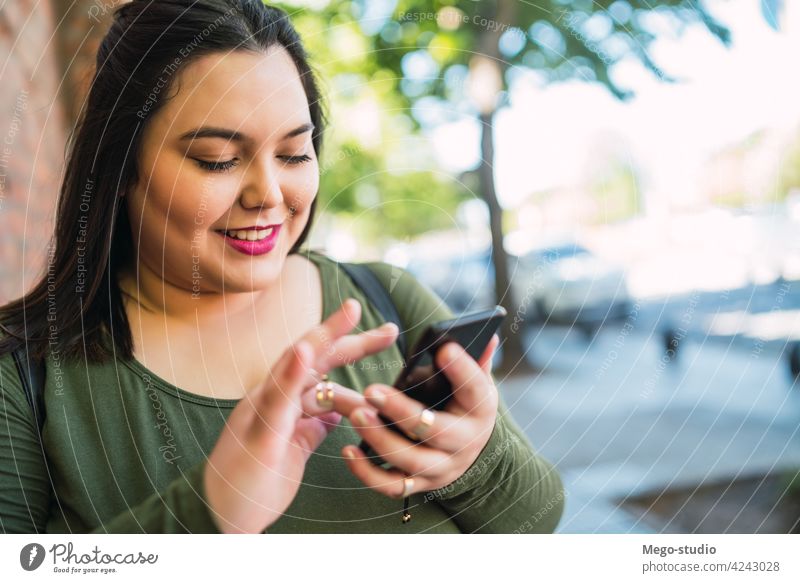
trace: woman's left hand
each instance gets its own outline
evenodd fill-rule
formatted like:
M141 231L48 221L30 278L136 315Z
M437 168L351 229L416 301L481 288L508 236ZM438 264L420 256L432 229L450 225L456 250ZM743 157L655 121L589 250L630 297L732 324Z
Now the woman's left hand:
M480 359L476 361L456 342L447 342L436 354L437 363L453 386L453 396L443 410L434 411L433 424L417 442L385 426L378 416L377 412L394 422L406 434L412 434L419 424L424 405L395 388L384 384L371 384L364 391L368 403L376 408L359 407L349 412L349 419L354 428L371 446L378 455L392 466L388 471L372 463L357 446L346 446L342 450L351 471L367 486L392 498L401 498L404 490L404 478L412 476L415 483L410 493L433 490L449 485L463 475L475 461L490 438L496 420L498 401L497 389L490 376L492 356L500 338L495 334Z

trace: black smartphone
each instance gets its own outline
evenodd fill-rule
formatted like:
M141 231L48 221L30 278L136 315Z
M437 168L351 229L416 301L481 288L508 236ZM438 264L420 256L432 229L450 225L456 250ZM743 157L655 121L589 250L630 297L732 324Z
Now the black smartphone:
M452 396L452 386L444 372L435 363L435 355L446 342L454 341L461 345L472 358L477 360L482 356L492 337L507 313L501 305L493 308L464 314L454 319L438 322L428 327L410 353L406 365L392 385L428 408L435 410L443 410ZM380 458L366 441L362 440L359 446L376 466L386 463ZM409 437L392 421L379 414L382 422L388 427L404 436Z

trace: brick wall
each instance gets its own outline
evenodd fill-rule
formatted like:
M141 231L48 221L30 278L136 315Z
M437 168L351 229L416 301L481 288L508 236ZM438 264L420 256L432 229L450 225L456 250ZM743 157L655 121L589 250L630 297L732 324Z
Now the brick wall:
M0 304L19 297L46 272L46 258L53 227L55 206L63 173L66 136L83 102L93 68L98 43L107 28L110 10L120 2L57 0L12 0L3 3L0 9Z

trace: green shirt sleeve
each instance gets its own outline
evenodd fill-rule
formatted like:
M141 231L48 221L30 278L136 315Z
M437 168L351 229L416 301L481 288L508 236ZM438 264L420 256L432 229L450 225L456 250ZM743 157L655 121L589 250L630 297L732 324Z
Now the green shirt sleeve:
M19 533L45 533L50 503L50 482L32 411L25 398L12 357L9 353L0 358L0 528L4 534Z
M196 533L217 534L221 532L212 518L210 509L206 503L203 478L206 461L189 468L181 477L171 482L164 491L153 494L140 503L90 532L99 533Z
M26 399L11 355L4 355L0 360L0 529L4 533L46 533L51 505L51 482L32 412ZM186 471L181 478L174 480L161 492L154 493L144 500L91 531L97 533L220 533L205 501L203 485L204 461Z
M493 433L479 456L463 476L449 485L426 494L426 498L436 500L448 510L463 531L485 533L550 533L554 531L562 515L565 495L560 477L554 466L536 452L527 437L514 421L500 396L497 419Z
M449 485L425 494L426 501L435 501L446 509L464 532L497 533L549 533L554 531L563 512L565 494L560 476L553 465L536 452L530 441L511 416L501 394L499 395L498 412L494 428L489 440L476 460L464 474ZM406 330L408 346L412 347L429 323L453 318L454 314L440 298L405 269L379 262L369 264L390 292Z

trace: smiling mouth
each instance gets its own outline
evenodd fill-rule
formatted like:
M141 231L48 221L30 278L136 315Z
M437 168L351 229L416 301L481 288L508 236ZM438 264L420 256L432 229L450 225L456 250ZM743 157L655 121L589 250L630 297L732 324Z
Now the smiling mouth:
M254 227L245 229L227 230L217 230L221 233L228 237L244 241L257 241L265 239L272 235L276 228L281 225L272 225L267 227Z

